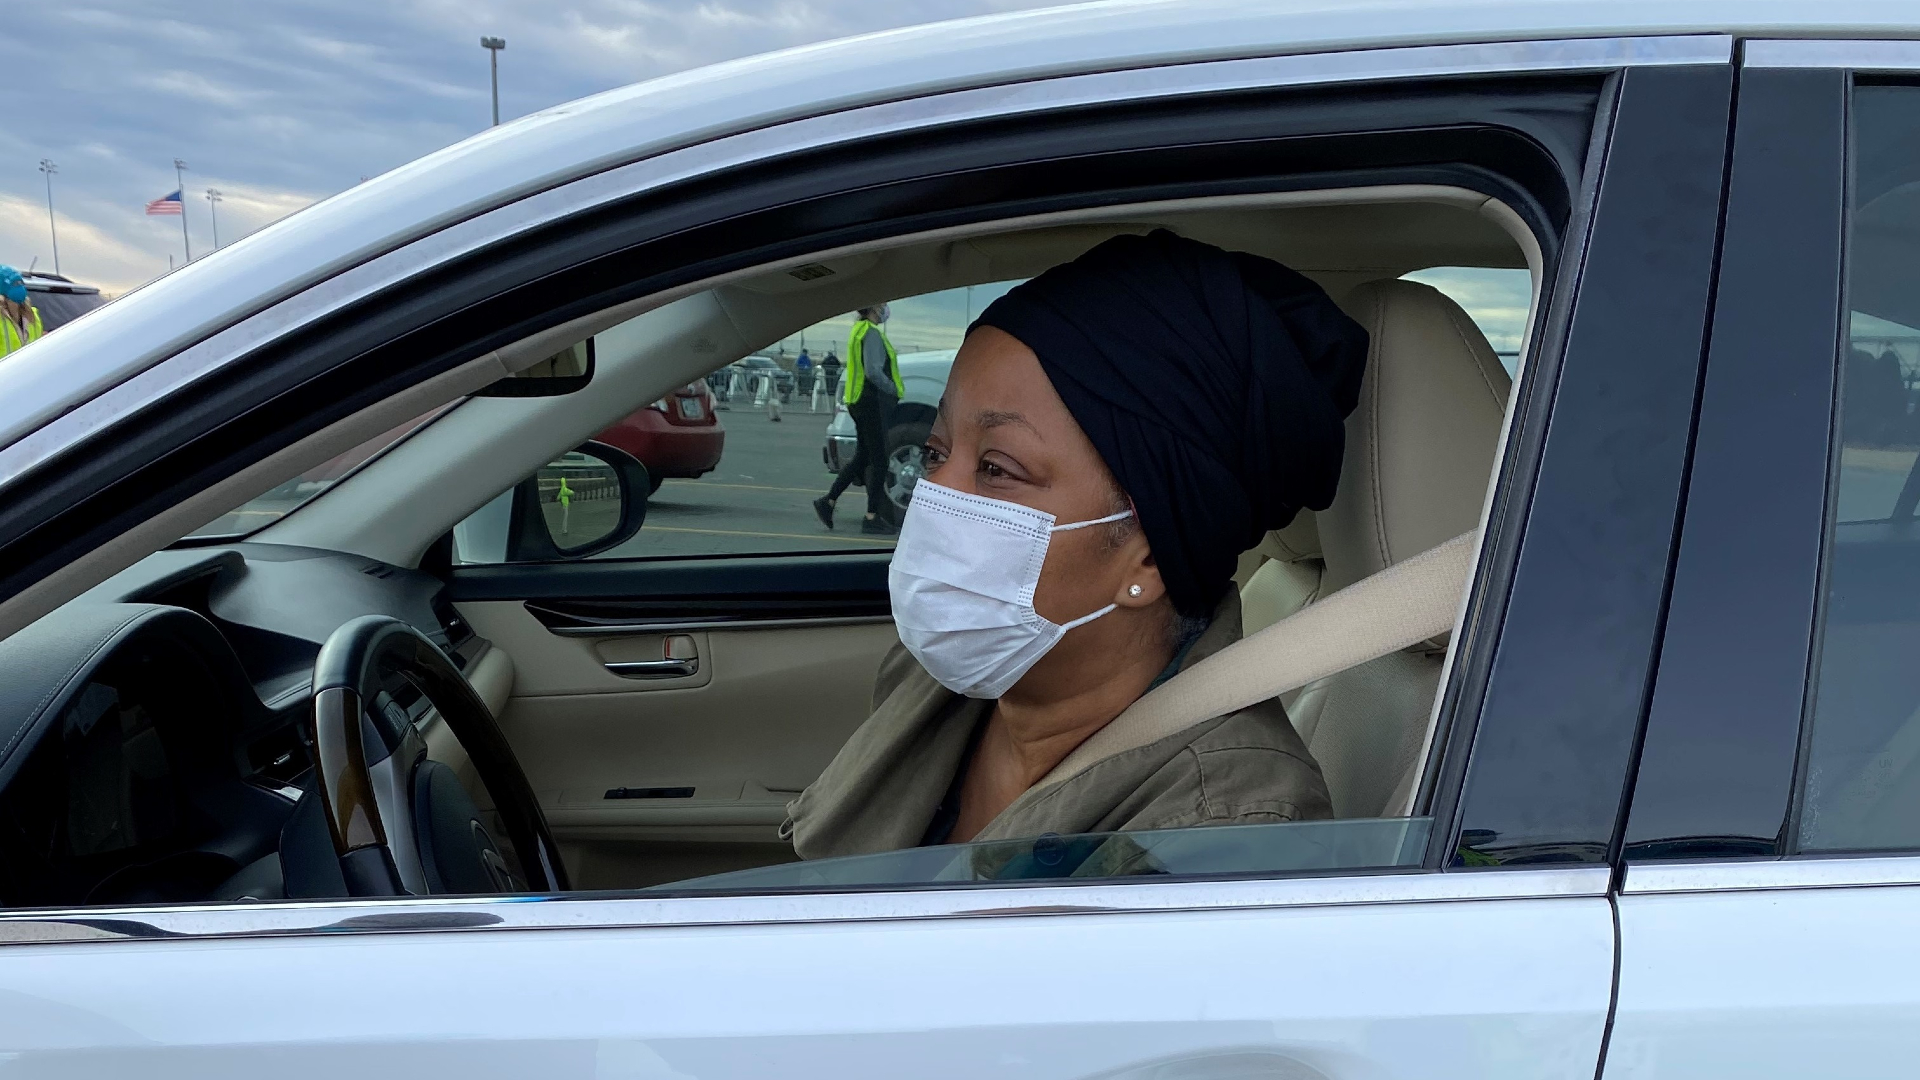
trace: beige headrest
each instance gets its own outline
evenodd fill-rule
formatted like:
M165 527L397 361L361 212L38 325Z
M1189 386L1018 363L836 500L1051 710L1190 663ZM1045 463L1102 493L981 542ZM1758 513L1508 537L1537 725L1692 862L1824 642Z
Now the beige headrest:
M1340 305L1369 332L1371 343L1359 404L1348 420L1342 476L1333 506L1315 515L1326 571L1323 589L1327 594L1476 527L1494 463L1511 381L1482 334L1460 306L1430 286L1402 280L1369 282L1354 289Z
M1321 545L1313 512L1302 509L1286 527L1266 533L1256 550L1267 558L1287 563L1294 563L1321 557Z

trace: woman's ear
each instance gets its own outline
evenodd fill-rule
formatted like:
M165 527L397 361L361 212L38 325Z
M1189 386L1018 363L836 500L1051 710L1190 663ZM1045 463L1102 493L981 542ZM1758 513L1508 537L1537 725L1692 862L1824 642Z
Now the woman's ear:
M1126 569L1112 602L1122 608L1143 609L1155 604L1166 595L1165 585L1143 534L1137 528L1122 549L1122 557Z

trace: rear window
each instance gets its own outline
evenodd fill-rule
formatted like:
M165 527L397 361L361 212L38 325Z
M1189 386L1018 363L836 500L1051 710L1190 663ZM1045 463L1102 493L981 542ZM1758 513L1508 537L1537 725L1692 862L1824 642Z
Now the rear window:
M105 300L98 292L74 293L30 290L30 301L40 313L44 329L50 332L86 313L104 305Z

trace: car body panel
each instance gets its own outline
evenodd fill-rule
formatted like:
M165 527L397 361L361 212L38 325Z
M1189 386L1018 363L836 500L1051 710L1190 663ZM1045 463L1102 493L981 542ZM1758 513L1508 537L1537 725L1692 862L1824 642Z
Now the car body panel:
M655 478L695 478L711 471L721 461L726 433L717 416L713 397L704 381L689 384L662 399L666 408L644 407L594 436L596 440L618 447L640 461Z
M1843 860L1828 882L1789 888L1790 879L1820 877L1778 864L1749 864L1734 878L1713 879L1709 873L1668 875L1698 891L1634 895L1637 868L1629 871L1629 894L1619 898L1622 949L1618 1006L1603 1080L1714 1075L1770 1080L1824 1076L1891 1079L1911 1076L1920 1045L1920 884L1914 884L1913 860ZM1904 862L1906 884L1868 882L1870 864ZM1757 883L1781 887L1739 887Z
M273 1076L282 1080L404 1076L746 1079L776 1073L801 1080L914 1076L1227 1080L1257 1076L1350 1079L1414 1075L1482 1080L1589 1080L1605 1024L1612 951L1608 902L1592 897L1175 913L1055 914L808 927L726 926L614 930L418 933L355 938L267 938L216 947L182 942L87 943L0 950L0 987L11 1003L0 1029L15 1066L35 1075ZM299 973L262 988L265 973Z

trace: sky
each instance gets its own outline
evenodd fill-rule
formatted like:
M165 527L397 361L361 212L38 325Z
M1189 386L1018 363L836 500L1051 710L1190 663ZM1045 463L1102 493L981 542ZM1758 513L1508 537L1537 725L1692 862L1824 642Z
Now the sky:
M217 229L223 245L359 181L472 135L490 123L488 55L478 44L482 34L506 38L500 73L502 120L644 79L754 53L915 23L1043 6L1050 0L406 0L34 0L8 6L0 59L12 100L0 115L0 263L53 267L42 159L55 161L54 195L62 272L117 294L162 274L183 255L180 217L145 217L145 203L175 190L174 158L186 161L186 217L193 252L202 255L213 245L215 224L204 191L218 189Z

